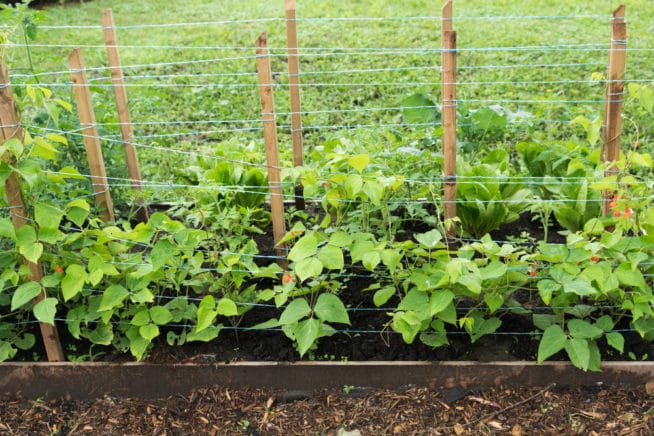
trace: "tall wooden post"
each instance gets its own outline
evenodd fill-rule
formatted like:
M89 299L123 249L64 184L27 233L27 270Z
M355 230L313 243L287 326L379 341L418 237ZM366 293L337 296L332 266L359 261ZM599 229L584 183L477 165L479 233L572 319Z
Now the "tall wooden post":
M293 148L293 158L294 166L303 166L303 142L301 108L299 66L299 59L297 33L296 18L296 4L295 0L286 0L286 23L288 62L289 86L291 114L291 129ZM300 184L295 187L295 200L296 208L301 210L305 208L304 194L302 185Z
M278 244L285 234L283 195L281 183L276 120L270 62L270 58L266 31L258 37L255 44L256 50L259 90L261 103L264 137L266 152L273 230L273 236L276 247L276 251L279 256L286 256L286 250L284 246ZM286 267L286 260L279 262L282 267Z
M605 176L617 175L618 171L617 167L614 163L619 159L620 149L620 138L622 126L622 112L626 63L627 32L625 18L625 5L620 5L613 13L611 25L611 43L610 47L605 101L604 122L602 134L602 144L601 157L603 162L609 163L605 170ZM609 214L613 191L604 191L602 210L604 214Z
M142 189L141 176L138 158L136 150L133 144L133 132L122 68L119 51L117 45L117 39L114 21L111 9L104 9L102 17L102 23L109 64L120 127L130 182L132 189L138 190ZM148 218L147 208L142 208L139 212L139 218L145 222ZM143 206L144 200L140 197L137 201Z
M442 146L444 158L444 217L446 221L456 218L456 32L452 30L452 2L449 0L442 9L443 14L442 19L442 49L441 53L442 67L442 124L443 128L442 141ZM453 221L449 221L446 227L446 236L453 239L456 235L456 228Z
M16 113L12 89L9 80L8 70L3 58L0 62L0 126L0 141L4 142L10 139L14 138L23 143L24 139L23 132ZM10 209L10 213L13 225L16 230L28 223L26 216L27 212L23 198L19 180L14 172L5 180L5 192ZM65 357L60 341L57 328L54 324L40 323L40 329L49 362L65 361ZM42 271L39 264L24 260L30 271L29 280L39 282L42 278ZM7 152L1 157L3 162L14 164L14 157ZM41 301L47 297L44 287L41 292L34 300L35 303Z
M114 221L114 214L112 201L106 176L106 172L94 114L90 92L83 61L81 49L75 48L69 57L69 63L81 127L81 132L84 136L84 140L95 196L96 205L100 209L105 222Z

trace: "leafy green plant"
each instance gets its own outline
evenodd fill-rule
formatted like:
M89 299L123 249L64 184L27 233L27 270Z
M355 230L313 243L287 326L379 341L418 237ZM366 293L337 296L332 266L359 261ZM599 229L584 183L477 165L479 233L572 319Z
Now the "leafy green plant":
M460 220L464 234L478 238L491 231L498 229L501 225L515 221L528 206L527 200L531 196L531 192L525 188L523 183L515 177L511 177L509 182L510 173L508 162L508 153L501 150L495 150L488 155L481 164L475 165L465 162L457 163L457 216Z

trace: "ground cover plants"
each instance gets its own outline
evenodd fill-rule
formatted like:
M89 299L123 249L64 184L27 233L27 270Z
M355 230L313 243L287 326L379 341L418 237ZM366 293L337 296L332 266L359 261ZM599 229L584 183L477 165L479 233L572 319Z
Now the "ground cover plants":
M260 1L243 12L241 2L225 2L220 12L230 22L205 23L213 2L198 2L187 15L153 14L156 2L126 3L115 1L52 8L41 14L21 6L3 9L5 50L26 140L8 140L1 145L0 181L15 173L22 182L29 223L15 230L7 203L1 203L0 360L40 356L36 350L35 322L55 323L71 337L71 358L87 358L114 349L142 360L158 344L220 341L226 330L281 330L302 358L320 356L320 342L329 336L363 334L351 316L361 303L352 300L351 283L365 283L358 292L387 317L376 332L394 332L408 344L419 341L433 348L447 347L453 334L466 334L472 343L496 334L528 335L538 345L535 360L564 357L583 370L599 370L601 359L612 353L642 359L625 348L625 334L636 334L644 341L654 340L652 165L654 87L645 67L651 59L651 11L643 1L628 4L634 51L629 51L622 154L613 164L619 172L608 176L600 155L610 3L594 5L589 14L565 3L542 9L523 1L524 12L480 1L456 6L460 36L456 220L443 221L441 133L440 123L437 19L425 19L425 2L411 2L404 10L378 2L326 9L316 2L302 2L297 13L313 18L300 23L305 134L305 166L292 167L283 25L281 4ZM280 129L282 181L286 201L287 255L280 257L271 244L266 175L252 43L263 28L269 28ZM71 46L83 45L96 102L96 115L118 217L115 222L103 223L94 205L65 60ZM123 57L145 187L141 193L130 192L98 26L103 7L113 7L116 20L125 23ZM538 30L525 26L513 29L507 10L538 22ZM530 320L530 329L513 332L502 328L513 317ZM293 186L302 184L308 208L293 208ZM39 262L45 275L34 282L24 261ZM138 222L139 196L151 209L149 220ZM524 219L532 223L528 232L513 232L510 226ZM573 29L574 40L552 40L563 29ZM601 213L602 196L611 192L610 213ZM185 21L184 31L167 33L166 28ZM455 224L457 238L447 239L445 229ZM324 19L377 16L389 20ZM133 13L153 22L136 23Z

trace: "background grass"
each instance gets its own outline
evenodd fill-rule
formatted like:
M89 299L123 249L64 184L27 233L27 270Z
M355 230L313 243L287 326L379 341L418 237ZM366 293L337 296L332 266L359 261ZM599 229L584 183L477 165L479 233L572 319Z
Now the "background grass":
M38 73L37 79L66 99L73 100L68 71L67 58L73 46L83 46L87 68L107 66L99 17L105 8L112 8L117 26L135 26L117 30L127 82L135 86L128 88L137 142L145 146L166 147L201 153L231 153L245 160L263 161L263 143L261 131L215 132L222 129L259 129L260 110L256 82L253 42L262 31L269 31L276 82L276 101L280 126L289 124L286 68L283 1L150 1L102 0L46 8L37 38L31 45L32 67L19 34L10 37L18 45L7 49L12 79L20 93L20 82L34 82L28 71ZM419 92L439 99L440 7L432 2L417 0L394 2L375 0L334 1L300 0L297 6L299 42L306 55L300 60L302 75L302 90L307 156L333 138L349 138L348 151L376 153L385 159L396 154L397 148L418 142L438 152L438 129L403 127L402 111L397 109L406 97ZM579 114L591 119L602 114L603 83L578 83L606 70L610 14L619 1L510 1L468 0L454 5L459 50L458 97L469 102L459 105L471 109L497 104L511 110L528 112L541 127L545 138L561 138L582 133L580 127L568 122ZM654 9L649 0L626 1L630 50L627 62L627 80L654 80L650 67L654 58ZM185 165L178 156L143 147L139 150L145 179L170 180ZM98 69L88 73L94 81L96 113L99 123L117 122L106 70ZM115 140L105 144L109 161L121 167L117 127L103 126L100 133ZM290 167L290 139L287 129L280 129L282 164ZM651 140L651 120L636 119L643 144ZM386 20L305 20L309 18L349 18L378 17ZM245 58L226 61L190 63L201 59ZM366 56L361 52L371 48L399 49L395 54L371 49ZM278 19L274 21L214 23L218 21ZM626 122L626 137L633 138L634 125ZM520 132L514 132L507 142L521 141ZM361 48L355 56L338 48ZM119 177L122 170L114 167L110 172ZM568 81L564 83L526 83L522 82ZM160 28L156 24L187 24ZM326 52L336 52L336 56L322 56ZM73 118L67 128L75 129Z

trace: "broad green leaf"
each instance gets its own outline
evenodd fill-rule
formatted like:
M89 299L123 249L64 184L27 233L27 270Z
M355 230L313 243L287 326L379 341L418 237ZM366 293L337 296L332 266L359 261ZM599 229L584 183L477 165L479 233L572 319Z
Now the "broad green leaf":
M609 315L603 315L603 316L596 320L594 324L597 327L601 329L605 332L608 332L614 328L614 322L611 316Z
M429 346L433 348L437 348L443 346L448 345L449 343L446 332L422 332L419 337L422 342Z
M370 251L363 255L361 260L363 265L367 270L372 271L378 266L381 261L381 257L378 251Z
M378 307L384 305L396 292L395 288L390 286L377 290L374 295L373 300L374 304Z
M299 261L294 265L294 271L300 279L301 283L302 282L311 277L317 277L322 273L323 267L322 263L316 258L310 257L311 258L306 258Z
M567 340L567 336L561 327L557 324L549 326L544 332L539 343L537 362L541 363L564 348Z
M208 327L212 324L218 314L216 310L214 310L216 305L214 297L210 295L203 298L199 305L197 312L197 323L194 331L199 332Z
M388 269L393 274L399 265L402 259L402 254L399 250L391 249L385 249L381 251L381 258L382 262Z
M102 345L110 345L112 341L113 337L113 333L112 328L110 324L105 324L99 323L91 332L85 335L92 343Z
M566 341L565 345L565 349L573 365L585 371L589 369L591 354L589 347L589 343L587 339L574 338Z
M420 332L421 328L422 322L413 311L408 311L406 312L399 312L394 314L392 324L391 323L393 330L400 333L405 343L410 344L415 340L416 335Z
M158 270L171 258L178 252L178 248L170 241L166 239L162 239L156 242L150 254L150 258L154 270Z
M602 336L605 333L602 329L590 324L589 322L581 319L572 319L567 322L567 327L570 333L573 338L590 339L596 339Z
M436 102L431 98L423 94L417 93L404 99L401 104L403 109L402 112L404 122L414 124L424 124L437 122L439 118L439 111Z
M318 241L313 233L308 233L297 241L294 245L290 251L288 255L288 259L295 262L311 257L317 253L317 249Z
M342 249L330 243L322 247L318 253L317 258L322 264L324 268L338 270L344 269L344 258L343 254Z
M350 323L347 311L341 300L336 295L329 293L323 293L318 298L314 310L315 315L322 320L326 322L333 322L347 324L349 325Z
M13 224L10 219L0 217L0 237L4 237L10 239L14 241L16 240L16 233Z
M429 302L430 312L431 316L435 315L441 312L447 308L454 299L454 295L451 291L447 290L438 290L433 292L430 298Z
M414 289L411 289L405 296L401 301L398 306L398 310L418 311L422 311L429 310L430 306L429 299L427 293Z
M33 312L35 316L40 322L49 324L54 325L54 320L56 312L56 308L58 301L56 298L45 298L36 304L33 309Z
M354 168L354 169L360 173L362 173L365 168L369 163L370 159L369 155L365 154L360 154L351 157L348 161L348 164Z
M286 325L295 323L301 319L305 317L311 313L311 308L307 302L304 298L297 298L290 302L287 306L284 311L281 315L279 319L279 325Z
M20 337L19 337L14 341L14 345L18 348L22 350L28 350L34 346L36 341L35 335L28 333L27 332L24 336Z
M126 335L129 340L129 345L130 353L138 360L142 359L147 349L151 342L140 335L139 328L131 328L127 330Z
M158 336L160 332L159 327L155 324L145 324L147 325L140 326L139 329L139 334L144 338L149 341L150 341Z
M43 252L43 245L37 241L36 231L31 225L24 225L15 232L16 236L16 243L19 249L19 253L25 257L29 261L33 263L37 263Z
M129 296L129 292L123 286L115 284L109 287L104 291L100 305L97 310L100 312L105 311L112 310L115 308L122 307L124 300Z
M488 307L491 313L493 313L501 307L504 303L504 298L503 294L496 292L486 292L484 295L484 300Z
M335 231L331 236L329 240L329 244L339 247L343 247L348 245L352 242L352 238L346 233L342 231Z
M483 336L494 332L500 327L502 323L500 319L495 317L490 317L492 318L478 320L475 324L471 333L471 342L473 343Z
M627 286L636 287L643 289L649 289L649 288L640 270L636 269L632 269L629 262L623 262L614 272L615 275L620 283Z
M561 289L561 285L552 280L548 279L543 279L538 282L537 286L539 291L539 295L541 298L544 304L549 305L552 299L553 293Z
M32 147L29 153L30 157L39 157L48 160L52 161L56 160L56 155L57 151L55 147L50 143L46 141L41 137L34 137L34 142Z
M193 330L187 334L186 340L190 342L191 341L198 341L207 342L211 341L217 337L220 331L222 326L210 326L206 328L199 332Z
M65 274L61 282L62 293L65 302L76 296L82 289L88 276L84 267L76 264L71 264L66 269Z
M587 280L581 279L576 279L569 282L563 284L563 288L564 292L569 293L573 293L580 296L589 296L597 294L598 292Z
M321 335L322 328L322 324L320 320L313 318L311 318L300 322L295 330L295 338L297 342L298 350L300 356L303 356L314 344Z
M147 324L151 322L150 315L148 309L144 308L143 307L140 311L135 314L130 322L133 325L138 326L142 326Z
M544 331L549 327L560 322L561 318L560 316L552 314L540 314L534 313L532 316L532 321L535 327Z
M24 149L23 143L18 139L14 137L9 139L0 145L0 156L1 160L4 160L5 154L7 152L11 153L15 159L19 159L22 154Z
M5 361L11 359L15 356L17 352L16 348L12 347L11 343L7 341L0 340L0 362Z
M606 334L606 338L608 345L612 347L621 353L625 352L624 351L624 339L623 335L619 332L610 332Z
M15 291L12 297L11 304L11 311L14 311L20 308L26 304L30 302L42 292L42 287L40 283L31 281L20 285Z
M479 295L481 292L482 287L481 286L481 280L479 276L471 273L462 275L458 279L458 283L462 284L469 290L473 293Z
M505 263L498 261L493 261L483 268L480 269L481 279L486 280L499 278L505 275L508 269L507 265Z
M234 316L238 315L238 309L234 301L226 297L222 297L217 303L216 310L219 315L226 316Z
M162 306L152 306L149 310L150 319L156 324L160 325L164 325L170 322L173 318L172 312L166 308Z
M425 233L417 234L414 236L417 241L424 246L429 249L434 249L438 247L442 239L442 234L437 230L435 229Z

